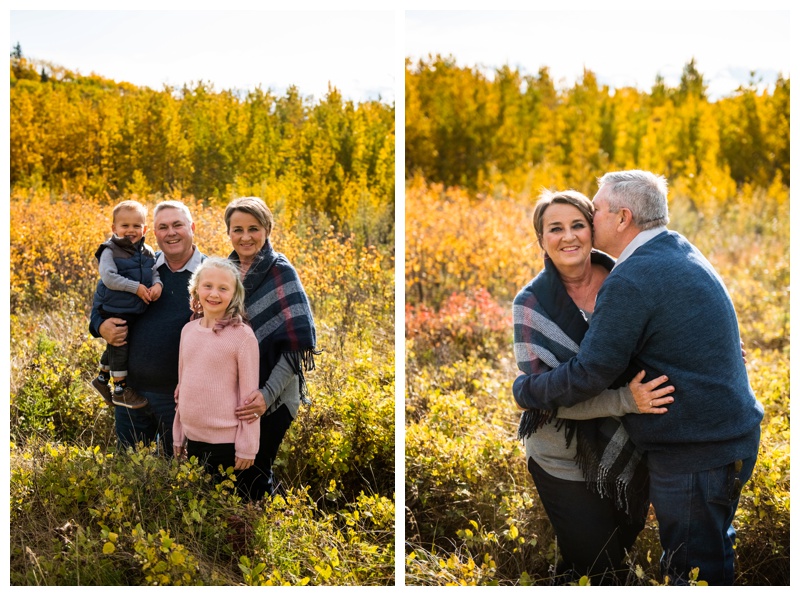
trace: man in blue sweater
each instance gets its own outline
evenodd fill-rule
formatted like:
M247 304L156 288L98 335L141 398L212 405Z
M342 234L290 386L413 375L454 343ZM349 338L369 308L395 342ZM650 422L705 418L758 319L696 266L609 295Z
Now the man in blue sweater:
M712 584L733 584L735 531L732 524L743 484L751 477L758 451L763 410L750 387L742 356L737 317L729 295L721 279L703 255L681 235L668 230L667 181L649 172L635 170L605 174L599 181L600 187L594 198L594 247L619 258L599 291L592 322L576 356L552 371L536 375L520 375L513 385L514 398L522 408L554 409L587 400L608 387L631 363L647 372L646 380L665 374L676 390L667 414L660 416L624 416L623 423L634 443L647 454L650 477L650 496L657 516L663 553L661 561L662 571L674 585L687 582L691 568L699 567L699 579Z
M193 243L195 226L188 208L179 201L164 201L154 208L154 230L160 250L156 255L156 265L163 287L160 299L152 303L129 330L123 319L113 317L102 320L97 303L93 304L89 332L95 337L102 337L111 345L129 344L128 381L149 402L148 406L134 410L122 407L115 407L115 425L118 442L121 447L135 446L141 440L146 444L158 439L166 455L172 456L172 429L175 413L174 391L178 380L178 361L181 331L190 318L188 283L193 273L205 257Z

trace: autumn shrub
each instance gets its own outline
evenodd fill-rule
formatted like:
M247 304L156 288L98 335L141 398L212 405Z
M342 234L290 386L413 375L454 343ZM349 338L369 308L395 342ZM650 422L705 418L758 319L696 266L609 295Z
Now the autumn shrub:
M525 586L561 584L588 585L599 582L598 578L584 576L579 579L558 577L556 570L558 549L551 529L541 522L541 511L535 495L524 492L504 496L499 508L504 517L500 519L490 529L471 518L458 532L449 549L433 547L430 551L418 545L406 550L406 580L409 585L449 586L462 585L508 585L508 577L515 577L514 585ZM657 585L657 581L649 579L659 564L649 551L642 551L646 537L657 542L657 533L650 523L634 549L626 557L627 570L619 574L619 583L626 585ZM544 570L541 575L532 570Z
M395 451L394 444L394 351L382 350L368 342L348 341L342 349L332 337L331 348L316 357L318 369L309 375L312 404L303 409L289 430L278 457L279 471L294 486L308 484L316 488L313 492L319 495L319 488L335 482L337 499L333 499L334 493L326 492L327 499L349 502L363 491L385 491L394 484Z
M98 205L93 203L75 204L64 201L52 201L42 193L35 193L29 197L12 197L10 208L10 281L11 313L16 312L23 305L31 306L41 304L65 306L65 301L85 296L90 299L97 276L97 268L94 262L94 251L105 238L103 233L110 233L110 209L108 214L99 211Z
M446 586L469 585L499 585L494 578L496 572L496 562L487 554L476 562L476 557L467 550L461 550L457 552L445 553L441 556L418 547L406 556L406 577L409 585L442 585Z
M388 585L394 582L394 498L362 493L344 507L333 513L327 512L310 499L306 490L290 490L284 497L277 497L267 504L254 529L252 554L239 562L247 585ZM328 487L331 492L336 492L336 483L332 481Z
M508 438L507 428L513 427L513 413L507 407L507 371L497 370L493 363L484 359L470 358L436 369L424 368L407 381L406 428L406 504L412 517L407 520L407 538L416 537L423 540L454 535L466 520L478 514L480 523L494 521L495 507L502 494L524 478L521 445Z
M783 350L754 350L748 354L748 372L754 392L764 406L765 414L762 426L761 447L751 480L745 485L737 516L739 532L736 549L741 565L740 570L745 584L752 585L789 585L789 573L786 565L789 557L790 519L790 424L787 406L789 402L789 366L788 347Z
M490 190L479 196L414 179L407 183L407 214L416 222L407 228L410 239L406 248L406 582L415 585L546 585L556 580L557 546L553 532L528 472L516 433L519 414L511 394L511 385L517 373L511 340L510 299L538 270L542 258L527 218L520 216L530 205L512 205L516 199L509 192ZM714 189L708 180L677 181L670 188L671 229L681 232L704 253L726 283L737 312L751 386L765 409L759 457L751 480L744 488L737 516L736 583L748 585L789 585L790 462L789 457L789 247L788 188L777 184L767 189L724 185ZM661 551L653 510L628 559L627 585L663 585L658 563ZM455 295L457 304L467 304L482 287L495 301L488 317L483 309L455 308L447 302ZM458 218L472 207L493 217ZM471 238L492 238L496 244L472 243ZM454 221L458 226L462 240L453 239Z
M243 505L233 490L233 477L225 475L217 486L194 458L188 461L167 460L143 446L123 454L106 453L98 447L74 447L33 440L23 447L11 444L10 513L12 528L10 578L13 585L269 585L277 583L350 584L387 584L393 582L393 502L387 497L361 494L332 513L320 510L305 488L289 489L286 495L257 505Z
M427 185L423 180L416 178L406 184L406 254L405 269L406 301L414 305L424 303L430 308L436 308L454 292L465 292L484 287L496 300L510 300L539 267L539 249L526 207L506 197L497 198L492 195L472 196L465 191L436 184Z
M228 525L226 518L237 510L237 503L229 488L212 489L211 496L203 496L207 482L202 467L193 462L167 461L148 448L117 455L96 447L81 447L31 440L26 446L11 446L11 521L12 527L11 584L18 585L175 585L219 582L225 578L213 577L220 565L189 564L192 559L218 558L220 538ZM184 547L168 547L170 533ZM186 556L187 544L195 555ZM203 536L204 527L213 535Z
M83 444L108 444L113 433L113 419L103 399L88 385L98 369L102 347L100 343L89 338L86 332L87 320L83 315L67 311L61 312L28 312L18 315L11 315L11 386L12 396L10 414L12 440L22 443L30 437Z
M307 232L307 236L302 237L285 233L276 248L284 251L298 270L305 289L312 301L315 316L336 332L331 334L330 339L341 348L345 338L357 338L361 341L374 342L378 345L392 344L394 333L394 260L390 249L377 247L373 245L363 246L358 245L354 236L344 236L329 228L318 233Z
M481 288L465 293L453 292L436 311L424 304L416 306L406 303L406 337L409 349L413 350L414 358L422 362L431 361L442 363L465 358L471 355L479 357L490 357L506 351L510 341L511 319L505 309L495 302L485 289Z

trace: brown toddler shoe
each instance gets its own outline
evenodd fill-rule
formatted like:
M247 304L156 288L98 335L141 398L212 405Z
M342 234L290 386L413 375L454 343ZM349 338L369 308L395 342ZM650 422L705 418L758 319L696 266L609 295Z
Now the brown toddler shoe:
M131 387L126 387L120 392L115 391L112 395L112 401L114 405L120 406L132 409L138 409L148 405L148 401L140 395Z
M111 389L108 383L102 381L96 376L91 382L92 386L99 392L108 406L114 406L111 396Z

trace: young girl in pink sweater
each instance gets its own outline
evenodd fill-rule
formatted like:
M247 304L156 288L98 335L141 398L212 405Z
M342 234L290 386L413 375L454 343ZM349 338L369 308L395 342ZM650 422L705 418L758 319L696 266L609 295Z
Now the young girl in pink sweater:
M189 282L190 303L194 314L181 332L178 385L175 391L176 411L173 427L174 454L178 457L195 455L215 478L219 479L218 466L242 471L252 465L259 446L260 425L244 423L238 420L235 411L252 392L258 389L259 357L258 344L252 329L245 321L244 290L235 266L227 259L209 258L199 266Z

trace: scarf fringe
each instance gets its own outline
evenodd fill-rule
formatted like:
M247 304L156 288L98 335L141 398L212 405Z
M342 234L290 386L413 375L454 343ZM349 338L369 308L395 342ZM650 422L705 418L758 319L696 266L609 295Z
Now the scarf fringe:
M565 435L565 445L568 449L572 441L575 436L577 428L576 421L558 418L556 416L556 411L543 410L539 409L531 409L523 412L520 418L517 435L518 440L523 441L529 437L545 425L555 421L557 431L564 431Z
M517 435L519 440L523 440L527 438L545 425L551 422L555 417L555 411L542 410L538 409L526 410L521 414Z
M630 520L643 519L649 506L648 493L649 482L645 483L643 490L634 487L634 478L621 475L613 479L611 470L600 462L594 452L579 443L576 458L576 462L585 476L587 489L603 498L610 498L615 504L616 509L626 514Z
M309 397L308 387L305 378L305 372L316 370L314 357L321 354L323 350L317 350L313 347L302 350L284 353L294 373L298 376L301 402L306 405L311 405L312 401Z
M572 441L575 436L577 428L577 421L573 420L563 419L557 419L556 430L560 431L564 428L565 438L565 445L568 450Z

